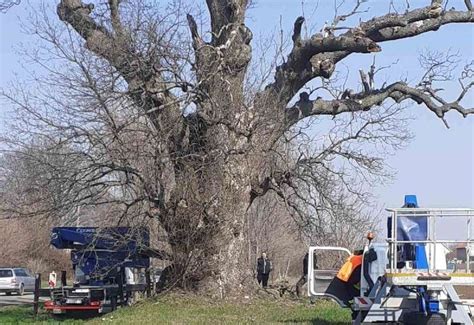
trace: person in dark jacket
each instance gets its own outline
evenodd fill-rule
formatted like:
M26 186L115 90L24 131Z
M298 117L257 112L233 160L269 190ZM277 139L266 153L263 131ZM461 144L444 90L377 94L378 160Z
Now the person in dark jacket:
M265 252L263 252L261 256L257 260L257 280L260 286L261 284L263 288L267 287L269 275L272 270L272 265L271 260L267 258L267 256Z
M301 289L303 285L307 282L308 274L308 259L309 255L310 254L306 253L303 259L303 270L302 275L298 282L296 284L296 294L299 298L300 295ZM315 257L314 257L315 259L317 258Z

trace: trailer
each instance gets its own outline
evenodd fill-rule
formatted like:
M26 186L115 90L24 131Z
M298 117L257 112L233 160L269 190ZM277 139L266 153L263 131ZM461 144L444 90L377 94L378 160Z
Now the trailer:
M147 285L137 271L145 272L150 266L149 233L146 228L112 227L101 228L93 227L57 227L52 229L51 238L51 245L58 249L65 249L70 250L74 277L73 283L70 287L63 283L59 288L41 289L40 296L47 296L51 299L44 303L44 308L54 314L95 315L112 311L121 306L129 304L135 291L145 291ZM65 277L61 282L65 282Z
M313 298L324 297L334 300L342 307L352 309L353 324L387 323L396 324L473 324L471 307L461 300L456 290L456 286L474 286L474 274L471 270L468 252L465 269L447 269L445 245L465 244L468 250L473 242L472 229L474 209L431 209L418 207L416 196L407 195L403 208L386 209L390 215L387 221L388 235L385 242L372 242L372 238L368 236L369 242L362 251L362 262L360 268L359 291L349 300L344 289L336 278L341 262L353 253L344 247L315 246L309 247L308 264L308 295ZM445 226L455 219L464 224L456 232L455 238L447 238ZM436 227L442 223L444 227Z

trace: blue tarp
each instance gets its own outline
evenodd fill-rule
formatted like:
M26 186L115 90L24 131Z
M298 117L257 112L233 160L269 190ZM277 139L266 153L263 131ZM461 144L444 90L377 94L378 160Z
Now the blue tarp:
M427 217L419 216L402 216L397 218L397 240L411 241L412 240L426 240L428 233L428 226ZM405 203L403 208L418 208L416 196L412 195L405 195ZM392 228L392 219L390 216L387 221L388 234L388 238L391 238Z
M422 217L418 216L416 217L405 216L401 217L397 217L397 240L403 240L407 241L418 240L426 240L428 232L427 225L427 217Z
M421 216L419 214L416 216L405 216L397 217L397 240L408 241L426 240L428 237L428 222L427 217ZM401 244L400 247L402 256L400 262L411 260L415 261L414 267L418 269L427 269L428 267L425 248L425 244ZM403 208L418 208L417 199L415 195L406 195ZM388 238L391 238L392 226L392 219L390 216L387 221L388 234Z

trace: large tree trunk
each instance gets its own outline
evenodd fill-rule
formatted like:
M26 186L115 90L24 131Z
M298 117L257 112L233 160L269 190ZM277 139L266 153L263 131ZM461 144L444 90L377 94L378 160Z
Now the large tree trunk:
M234 209L230 210L227 215L223 216L224 221L218 232L213 240L215 247L214 253L209 260L214 264L211 266L212 272L208 278L201 282L200 287L205 290L209 290L215 294L217 292L222 296L228 296L239 292L248 288L249 282L250 271L246 262L245 250L246 238L247 234L244 231L244 225L248 195L241 195L242 202L234 204Z
M185 173L184 183L177 185L177 191L192 204L186 204L186 212L182 211L175 218L188 213L191 227L190 232L196 231L197 236L188 246L189 250L184 255L187 260L183 263L188 268L194 268L192 280L198 289L210 292L215 295L226 296L246 286L250 271L246 262L245 249L246 238L245 227L246 214L251 202L251 180L259 175L255 164L254 149L249 148L250 143L248 131L252 122L251 109L245 104L244 81L247 67L251 59L251 33L244 23L247 0L236 0L226 1L208 0L207 4L210 12L213 35L211 42L205 45L199 34L193 16L187 15L196 57L197 77L200 83L199 90L207 96L197 105L196 120L204 122L202 127L196 126L199 143L192 148L194 154L202 159L198 164L188 161L195 184L192 190L181 191L190 187L189 173ZM184 286L188 283L186 274L186 270L181 270ZM196 219L196 211L200 211L200 215Z
M162 221L166 226L174 258L174 275L178 285L188 289L203 291L215 296L227 296L244 289L248 286L250 273L248 266L246 252L247 234L244 229L251 195L250 179L254 171L250 169L244 157L239 157L221 165L213 164L205 171L193 171L193 177L189 173L183 176L183 183L178 181L176 196L180 198L176 203L176 208L172 210L174 215L167 215L162 217Z

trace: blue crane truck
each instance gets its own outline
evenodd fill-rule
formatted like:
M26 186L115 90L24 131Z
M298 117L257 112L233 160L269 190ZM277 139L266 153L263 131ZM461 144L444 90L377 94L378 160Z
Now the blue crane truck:
M124 227L107 227L103 228L91 227L54 227L51 233L51 245L58 249L66 249L70 250L72 266L74 273L74 282L71 286L63 285L61 287L41 290L41 295L50 297L43 307L54 314L82 314L86 313L97 314L109 312L115 310L117 306L126 305L130 300L133 292L145 290L147 284L127 283L126 273L132 274L134 270L142 270L150 268L150 238L148 229L141 227L136 228Z

